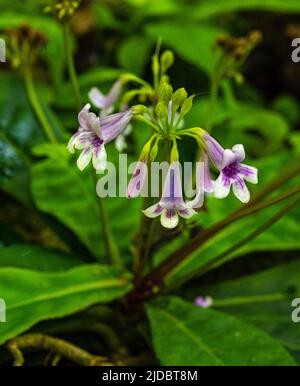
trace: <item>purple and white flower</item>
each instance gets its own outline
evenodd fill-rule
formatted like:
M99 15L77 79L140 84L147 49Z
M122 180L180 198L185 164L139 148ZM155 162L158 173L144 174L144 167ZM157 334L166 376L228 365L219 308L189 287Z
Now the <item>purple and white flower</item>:
M128 198L132 198L137 197L140 193L143 187L147 177L148 173L147 165L146 162L140 161L138 161L136 165L132 176L128 185L127 192L127 194Z
M166 228L175 228L178 224L179 220L179 216L185 218L189 218L197 213L189 204L184 202L182 195L182 188L180 170L180 162L173 162L170 166L168 170L164 185L162 197L159 202L151 206L142 212L148 217L153 218L161 216L161 224Z
M78 130L71 138L68 144L68 149L71 153L75 153L75 149L83 149L83 150L77 161L78 169L83 170L89 163L92 160L94 168L98 171L106 169L106 160L107 156L106 154L105 145L116 138L121 133L126 129L132 117L132 111L130 110L120 113L110 115L103 117L99 117L90 111L90 104L86 104L80 112L78 116L79 124L80 126Z
M100 113L100 117L106 116L114 111L114 106L121 92L122 86L122 80L117 80L113 85L109 92L106 96L97 88L92 88L89 93L89 97L93 105L101 110ZM127 146L126 141L126 137L130 134L132 130L132 126L128 124L128 127L120 134L116 137L115 142L116 149L121 153ZM121 107L121 111L125 111L128 107L126 106Z
M220 172L220 175L214 183L214 196L217 198L225 198L229 195L231 184L233 187L233 192L235 195L241 202L246 203L250 201L250 193L245 183L245 180L256 185L258 181L257 176L257 168L243 164L242 162L245 158L245 153L243 145L239 144L233 146L232 149L223 149L221 145L209 135L205 133L206 150L211 160Z
M104 116L109 114L113 112L115 102L116 102L120 94L122 88L122 84L121 80L117 80L113 85L111 89L107 95L106 96L97 88L92 88L89 93L89 97L91 101L95 106L101 110L101 115Z
M208 296L200 296L195 299L195 305L202 308L208 308L212 306L213 305L213 301L212 297Z

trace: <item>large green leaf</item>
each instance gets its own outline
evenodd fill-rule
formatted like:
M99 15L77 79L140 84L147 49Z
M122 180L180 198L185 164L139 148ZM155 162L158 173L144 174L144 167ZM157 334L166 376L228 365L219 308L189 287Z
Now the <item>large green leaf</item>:
M215 307L244 319L260 327L268 332L275 337L290 350L300 356L300 332L299 323L293 323L291 317L293 309L291 306L293 298L300 298L300 261L297 260L292 262L280 265L274 268L236 280L230 282L226 282L212 286L197 289L198 295L203 294L212 296Z
M27 244L16 244L0 249L0 267L11 267L26 268L39 271L64 271L84 263L84 261L77 256L72 255L56 250L48 248Z
M289 0L285 1L277 0L266 0L262 1L258 0L245 0L241 1L237 0L202 0L197 6L194 10L193 15L192 15L195 19L200 20L210 17L214 16L218 16L219 14L233 12L243 11L264 10L274 12L274 11L281 12L300 13L300 4L298 0Z
M162 22L160 23L155 23L146 25L146 33L155 39L162 38L164 43L169 46L180 56L187 61L197 66L202 70L208 73L211 73L213 66L212 46L218 34L225 33L220 28L210 25L198 25L190 23L180 25L178 29L178 22Z
M115 268L95 264L82 266L65 272L47 273L15 268L0 268L0 297L6 302L6 323L0 323L0 343L4 343L7 340L25 331L38 322L47 319L60 317L74 313L96 303L104 303L109 302L122 296L131 288L127 274L122 276L122 271Z
M176 285L190 276L199 271L218 256L243 239L256 229L261 224L262 224L284 205L287 203L283 202L239 221L219 232L216 236L212 238L179 265L168 279L169 284ZM254 239L228 255L228 260L255 251L274 251L295 250L300 248L299 231L299 221L300 207L296 207L288 213L276 223ZM219 200L212 197L206 197L207 211L199 213L197 220L199 225L207 227L222 219L242 205L231 192L229 197L225 200ZM248 163L257 166L259 170L259 185L263 188L265 184L278 174L278 170L281 170L284 164L290 161L288 155L284 154L277 154L276 157L265 158L258 162L252 162ZM249 186L252 191L259 190L258 186ZM296 185L296 180L291 182Z
M150 322L154 347L158 358L162 365L243 365L247 366L258 365L295 365L294 361L287 351L277 342L264 332L253 326L227 314L211 310L199 308L178 298L173 297L159 300L147 306L147 311Z
M99 213L99 208L97 204L98 197L96 193L95 182L92 177L93 169L82 172L80 172L76 166L76 162L74 158L70 159L67 151L64 146L44 145L36 149L35 153L41 155L47 155L49 158L38 163L32 168L32 191L35 202L39 209L53 215L74 232L82 243L86 245L93 254L98 257L105 257L104 244ZM129 243L130 239L134 232L138 223L140 211L139 212L140 200L129 200L126 198L112 197L104 199L104 204L108 213L108 219L115 237L116 241L124 254L128 251ZM114 153L112 147L108 154Z

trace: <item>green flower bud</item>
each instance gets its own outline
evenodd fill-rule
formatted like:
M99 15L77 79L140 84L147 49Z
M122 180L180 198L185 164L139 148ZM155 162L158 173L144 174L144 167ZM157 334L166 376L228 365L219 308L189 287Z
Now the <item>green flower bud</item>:
M150 155L149 157L151 162L155 161L156 158L158 153L159 147L158 145L159 141L160 140L156 140L151 150Z
M180 115L182 117L183 117L191 110L193 103L194 95L191 95L185 100L181 108Z
M171 152L170 159L171 163L176 162L180 161L179 160L179 156L176 140L173 140L173 144Z
M147 107L141 104L137 104L139 105L135 105L130 108L133 110L134 114L141 114L148 113L149 111Z
M174 55L172 51L168 50L166 50L161 56L161 69L162 73L164 73L173 65L174 61Z
M153 55L152 60L152 71L154 75L154 76L158 76L159 74L160 67L159 62L157 55Z
M187 98L187 93L185 89L183 88L179 88L181 89L177 89L173 94L171 99L174 105L177 106L181 106Z
M158 93L159 100L161 100L167 103L170 101L172 95L173 89L171 85L165 82L162 82L159 88Z
M155 110L155 112L158 118L163 119L167 117L168 117L168 108L165 102L160 102L156 105Z

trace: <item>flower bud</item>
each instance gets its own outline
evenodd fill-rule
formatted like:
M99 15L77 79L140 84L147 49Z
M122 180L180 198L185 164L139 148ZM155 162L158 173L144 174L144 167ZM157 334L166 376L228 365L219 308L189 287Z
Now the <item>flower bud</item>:
M160 68L160 67L157 55L153 55L152 60L152 71L154 75L154 76L158 76Z
M177 106L181 106L183 104L187 97L187 93L185 89L183 88L179 88L181 89L178 89L173 93L172 98L171 98L174 105Z
M158 118L163 119L167 117L168 117L168 108L165 102L160 102L156 105L155 112Z
M145 106L141 104L137 104L139 105L135 105L130 108L132 109L134 114L143 114L148 113L148 108Z
M155 161L156 157L158 153L158 148L159 150L158 143L160 141L156 140L151 150L150 155L149 157L151 162Z
M161 56L161 69L162 73L164 73L173 65L174 61L174 55L172 51L168 50L166 50Z
M173 89L171 85L165 82L162 82L159 88L158 93L159 100L161 100L167 103L170 101L172 95Z
M181 108L180 115L182 117L183 117L191 110L193 103L194 95L191 95L185 100Z

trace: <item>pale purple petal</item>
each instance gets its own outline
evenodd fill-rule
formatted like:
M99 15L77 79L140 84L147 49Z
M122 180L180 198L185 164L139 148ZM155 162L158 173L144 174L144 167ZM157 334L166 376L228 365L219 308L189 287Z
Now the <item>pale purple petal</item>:
M87 131L89 130L88 120L88 116L91 105L90 104L86 104L81 111L80 111L78 115L78 119L81 129Z
M170 201L183 202L182 198L182 194L181 171L181 166L179 162L173 162L170 166L167 173L166 178L164 182L163 192L162 199L165 200Z
M70 152L71 153L73 154L75 151L74 147L76 142L78 138L81 133L81 131L77 131L70 139L68 143L67 148Z
M101 130L105 143L107 143L113 140L114 139L124 131L128 125L132 117L132 112L133 111L129 110L128 111L120 113L115 114L111 116L100 118Z
M233 183L233 192L238 199L242 202L245 203L249 202L250 198L250 193L244 181L241 177L237 176L236 176Z
M242 164L241 163L238 167L238 173L247 181L251 183L256 184L258 183L258 178L257 176L258 172L257 168Z
M232 151L235 153L236 157L236 162L240 163L240 162L244 161L245 157L245 153L244 146L241 144L237 144L232 147Z
M212 306L213 304L213 299L209 296L204 296L206 297L200 296L195 299L195 305L196 305L203 308L207 308Z
M130 198L137 197L140 193L144 185L148 172L147 165L145 162L139 161L136 166L134 170L134 172L128 185L127 194L128 198Z
M221 167L222 165L222 169L226 168L228 166L236 162L236 155L233 151L229 149L225 149L223 153L222 162Z
M89 97L92 103L97 107L101 109L106 110L106 112L111 109L119 96L121 91L122 86L122 82L119 80L117 80L112 87L110 91L107 96L103 95L103 94L100 90L96 88L92 88L89 94Z
M206 133L204 136L205 141L206 149L207 152L209 157L217 169L221 170L222 161L224 149L223 148L216 140Z

